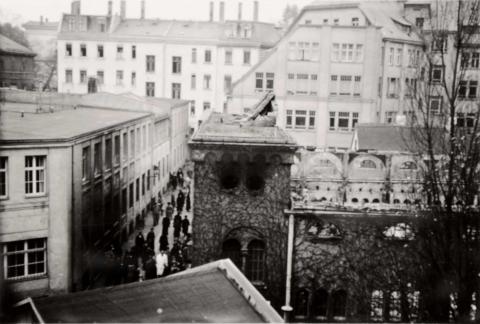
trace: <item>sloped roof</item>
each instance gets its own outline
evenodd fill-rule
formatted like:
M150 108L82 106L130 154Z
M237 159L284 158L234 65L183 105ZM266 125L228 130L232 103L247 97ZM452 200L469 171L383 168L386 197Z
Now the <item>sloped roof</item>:
M364 124L359 124L356 126L355 135L358 141L358 151L365 151L390 152L397 152L420 153L425 152L427 145L424 138L426 133L423 129L397 125L386 124L366 123ZM442 139L445 139L445 133L440 129L435 129L433 130L435 142L433 144L435 153L441 153Z
M175 322L190 323L194 322L239 323L282 322L282 318L278 314L228 258L162 278L140 282L69 294L33 299L32 307L38 311L37 319L41 322L145 322L149 323L160 322Z
M98 33L100 31L88 24L89 30L84 32L76 31L69 31L66 19L71 16L66 14L62 16L64 22L61 29L59 39L77 37L84 39L93 39L96 37L120 39L125 39L135 37L158 40L178 40L200 42L225 43L233 43L249 44L253 46L271 47L280 39L281 33L277 30L273 24L249 21L227 21L223 22L215 21L198 21L176 20L146 19L127 19L119 20L118 25L114 23L115 27L111 32ZM252 34L250 38L233 37L229 36L234 29L236 29L237 24L251 26ZM87 18L92 21L96 21L99 19L110 22L110 18L106 16L100 16L80 15L81 19Z
M49 22L43 21L45 22L37 21L29 21L21 25L26 29L49 30L55 30L58 28L59 22Z
M33 51L28 48L1 34L0 35L0 52L12 54L24 55L29 56L34 56L36 55Z

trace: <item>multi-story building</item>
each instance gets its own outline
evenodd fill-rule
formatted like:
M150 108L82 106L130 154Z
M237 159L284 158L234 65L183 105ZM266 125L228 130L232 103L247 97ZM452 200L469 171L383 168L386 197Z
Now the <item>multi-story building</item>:
M234 85L228 105L228 111L232 113L243 113L251 108L265 91L273 91L278 107L277 125L291 133L300 145L324 148L347 149L350 145L352 133L358 122L371 122L394 123L397 115L405 113L405 102L409 97L410 83L415 84L417 62L422 50L422 40L415 32L415 27L403 17L403 2L338 2L326 4L322 1L316 1L304 8L272 51L267 54Z
M249 21L243 20L240 5L238 19L230 21L225 20L225 2L220 2L219 21L213 21L213 1L210 8L210 21L184 21L149 19L144 18L145 6L143 0L141 14L138 19L126 19L126 1L121 1L120 15L113 15L111 0L106 15L96 16L80 14L80 1L72 1L72 13L63 15L60 23L57 46L58 56L58 92L83 93L101 91L116 93L131 92L139 96L178 98L191 100L190 123L191 127L195 127L213 111L224 111L225 94L236 80L259 61L281 36L272 24L257 22L258 6L256 2L253 20Z
M25 35L32 50L37 54L35 58L36 70L36 74L35 79L36 83L36 87L45 90L49 89L54 91L57 87L56 48L56 44L58 28L58 22L49 22L48 19L41 16L39 21L29 21L22 25L25 30Z
M0 87L6 87L22 89L33 89L35 85L34 82L34 61L35 53L30 49L5 36L0 34Z
M187 137L187 120L183 118L188 112L188 102L167 100L161 104L123 96L103 94L86 95L44 94L42 98L25 92L4 91L2 95L2 133L0 139L0 242L2 253L4 279L15 292L32 295L82 289L91 285L96 269L96 259L109 244L120 245L143 219L153 200L168 182L168 173L184 162Z

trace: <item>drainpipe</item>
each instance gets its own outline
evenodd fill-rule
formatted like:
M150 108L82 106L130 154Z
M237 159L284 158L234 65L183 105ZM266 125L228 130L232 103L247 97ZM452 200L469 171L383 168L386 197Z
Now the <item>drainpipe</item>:
M284 315L284 322L289 322L290 313L291 313L293 309L290 304L291 302L291 284L293 255L294 225L294 215L290 213L289 217L288 240L287 260L286 287L285 304L282 308Z

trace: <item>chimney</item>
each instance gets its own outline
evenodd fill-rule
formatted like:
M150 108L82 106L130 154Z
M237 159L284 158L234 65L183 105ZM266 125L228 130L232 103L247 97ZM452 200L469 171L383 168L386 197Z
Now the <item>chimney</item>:
M259 9L259 3L258 1L254 1L253 18L253 19L256 23L258 21Z
M213 1L210 1L209 16L209 21L211 22L215 19L213 18L214 16L214 5Z
M242 4L240 1L238 4L238 21L241 21L242 19Z
M120 17L121 19L125 19L126 15L126 2L125 0L121 0L120 7Z
M113 3L111 0L109 1L108 2L108 10L107 14L108 16L112 16L113 7Z
M76 16L80 15L80 0L73 0L71 3L71 14Z
M144 19L145 19L145 0L142 0L141 3L141 17L139 18Z
M222 1L220 2L219 17L220 22L224 22L225 20L225 3L226 2Z

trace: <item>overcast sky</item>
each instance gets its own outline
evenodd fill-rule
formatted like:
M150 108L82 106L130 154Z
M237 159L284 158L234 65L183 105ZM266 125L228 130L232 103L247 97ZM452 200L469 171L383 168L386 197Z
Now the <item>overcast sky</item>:
M58 21L61 13L70 11L70 6L71 0L0 0L0 22L8 21L18 25L29 20L34 20L38 21L41 15L48 18L51 21ZM146 0L146 18L208 20L209 8L209 4L210 0ZM281 18L283 10L287 4L296 4L300 8L314 0L259 0L259 19L262 21L277 23ZM237 15L238 3L243 2L242 18L247 20L252 19L253 11L253 0L225 0L225 15L226 19L236 19ZM81 0L81 12L87 14L105 14L107 11L107 4L108 0ZM140 13L140 4L141 0L126 0L127 12L127 17L134 18L139 17ZM119 12L120 4L120 0L113 0L113 12ZM220 0L213 0L215 5L215 20L218 20L218 10Z

